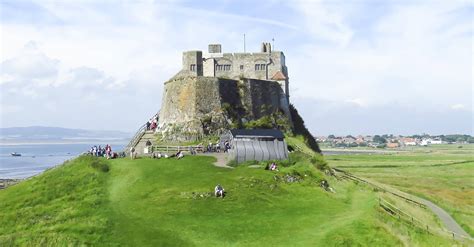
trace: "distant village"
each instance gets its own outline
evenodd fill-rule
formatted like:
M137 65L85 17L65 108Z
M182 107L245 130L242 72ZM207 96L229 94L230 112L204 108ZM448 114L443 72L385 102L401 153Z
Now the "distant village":
M362 135L354 136L350 135L344 136L337 136L333 135L325 136L316 136L316 141L324 146L344 148L353 147L391 148L397 148L411 146L424 146L444 144L467 144L474 143L474 137L467 135L441 135L433 136L426 134L421 135L404 136L386 135Z

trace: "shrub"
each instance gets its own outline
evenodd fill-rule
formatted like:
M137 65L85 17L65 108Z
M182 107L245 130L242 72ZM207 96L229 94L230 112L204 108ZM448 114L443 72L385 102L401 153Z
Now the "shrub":
M110 169L108 165L108 164L101 160L93 156L90 162L90 166L95 169L102 172L108 172Z
M328 163L324 160L323 156L319 155L314 155L316 156L311 157L310 162L318 169L323 171L328 169L329 168Z

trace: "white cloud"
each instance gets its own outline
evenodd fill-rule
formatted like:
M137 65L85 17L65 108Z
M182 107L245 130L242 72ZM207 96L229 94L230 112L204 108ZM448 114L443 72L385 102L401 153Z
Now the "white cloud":
M454 104L453 106L452 104L450 108L454 110L462 110L467 108L462 104Z
M277 46L285 52L290 75L291 100L312 99L318 102L317 109L320 118L315 122L307 121L313 130L332 128L333 124L326 124L323 120L334 116L334 112L350 112L345 120L352 121L358 117L355 113L371 112L380 114L380 108L398 106L393 112L412 109L420 115L432 116L439 110L463 104L465 112L472 112L472 14L464 18L458 11L469 7L469 2L443 2L387 3L355 1L293 1L286 3L278 1L255 7L252 11L230 7L233 3L223 3L230 11L222 11L223 8L193 8L190 2L123 2L118 4L87 2L64 2L38 1L36 11L46 11L30 15L49 18L28 19L23 14L11 20L1 19L2 43L0 82L2 105L17 105L37 120L42 116L51 116L43 120L48 125L66 125L64 117L70 111L79 114L71 119L76 126L91 128L118 117L115 111L95 113L90 111L89 104L96 104L108 109L119 109L127 114L127 118L115 123L114 128L130 130L135 128L159 109L164 81L181 69L181 51L193 49L205 49L208 43L221 42L225 52L241 51L243 33L247 33L247 51L256 49L260 41L279 37ZM13 125L23 117L16 111L2 111L1 118L9 121L1 124ZM314 111L315 105L300 104L301 112ZM384 6L382 13L376 6Z
M339 13L328 8L326 4L322 1L316 0L318 1L300 1L292 2L291 5L299 11L304 17L305 21L303 30L309 32L315 38L329 41L343 47L349 43L354 33L344 20L343 16Z

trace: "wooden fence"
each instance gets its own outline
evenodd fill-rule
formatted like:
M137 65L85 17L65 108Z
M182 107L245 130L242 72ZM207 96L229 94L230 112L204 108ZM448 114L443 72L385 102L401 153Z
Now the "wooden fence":
M453 240L457 240L470 245L474 244L474 240L472 238L462 235L456 233L445 229L431 227L427 224L422 221L398 208L383 198L379 197L378 202L379 207L385 212L389 215L403 223L416 227L431 234L443 235L451 237Z
M434 228L425 223L413 216L403 211L387 201L381 198L379 198L378 204L380 208L382 208L384 212L397 219L404 223L411 225L426 231L432 234L444 235L444 236L448 235L454 239L470 245L474 244L474 240L467 236L461 235L451 231L444 229ZM382 192L391 194L413 204L425 209L428 207L425 204L406 197L402 195L392 191L390 191L378 185L364 179L357 177L350 173L345 171L338 168L332 168L336 171L343 174L342 177L348 179L358 182L364 183Z

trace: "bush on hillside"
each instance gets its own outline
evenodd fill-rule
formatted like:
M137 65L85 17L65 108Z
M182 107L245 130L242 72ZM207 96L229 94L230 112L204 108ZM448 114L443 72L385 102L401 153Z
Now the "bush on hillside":
M294 134L296 135L300 135L304 136L305 141L308 146L314 151L318 153L321 153L321 151L318 144L313 136L306 127L304 121L296 109L291 103L290 105L290 113L293 121L294 127Z
M83 156L84 158L82 159L86 159L92 168L102 172L107 172L111 169L105 161L93 156Z
M329 169L328 163L324 159L321 155L316 155L312 157L311 156L310 162L318 169L322 171Z

